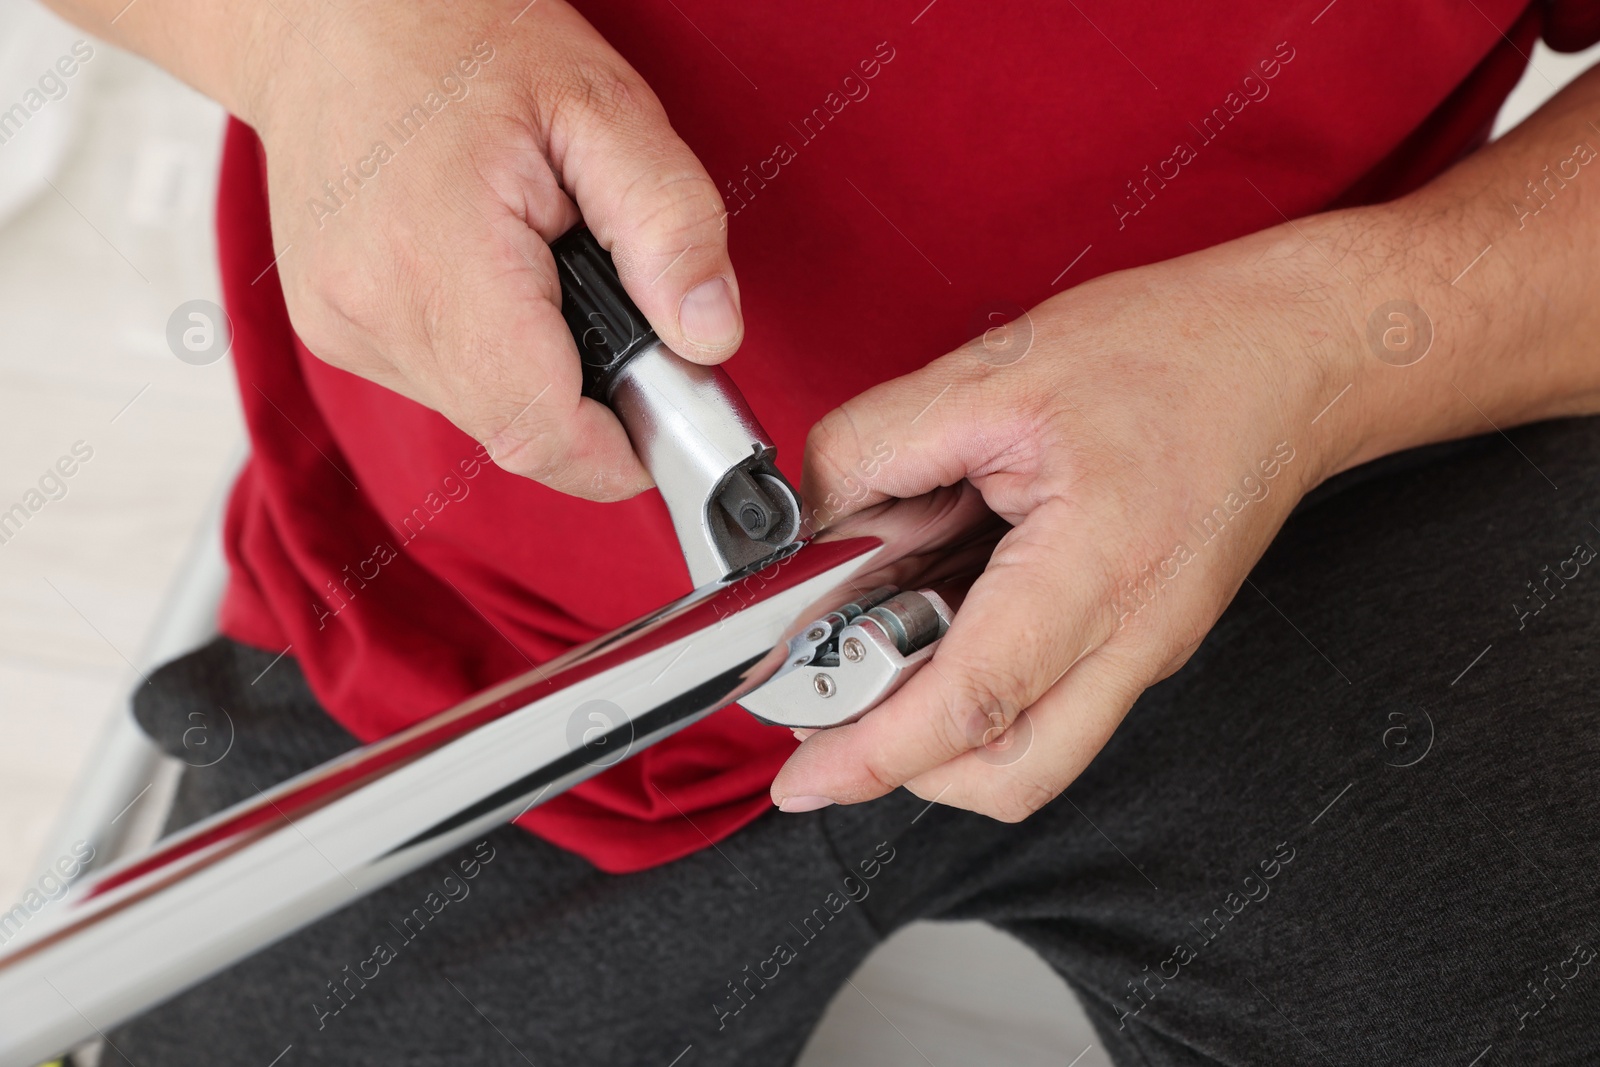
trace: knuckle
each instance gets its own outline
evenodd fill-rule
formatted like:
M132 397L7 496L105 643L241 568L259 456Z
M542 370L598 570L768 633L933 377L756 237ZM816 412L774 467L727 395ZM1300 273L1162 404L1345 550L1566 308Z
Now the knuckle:
M985 806L984 813L999 821L1012 824L1020 823L1034 814L1058 795L1055 791L1039 783L1019 780L1010 783L996 794Z
M310 261L298 287L302 294L315 298L331 310L353 320L367 321L377 317L377 312L382 301L382 294L376 273L371 270L365 255L357 250L342 245L311 253Z
M655 95L641 78L632 72L614 65L587 59L578 59L568 65L554 84L545 87L553 94L555 110L579 116L584 123L614 124L620 122L632 123L640 113L659 112L661 107Z
M637 495L641 490L639 486L631 482L620 472L597 468L581 486L570 487L568 491L583 498L599 502L616 502L629 499Z
M398 313L393 296L398 286L379 277L364 256L344 250L314 255L302 270L285 279L284 294L294 331L310 351L331 365L357 373L368 372L362 353L369 351L390 353L391 362L398 351L411 348L401 323L408 321L408 316Z
M623 199L624 206L631 212L639 239L645 246L664 254L678 255L685 243L720 246L725 232L721 223L725 205L709 177L697 163L685 162L642 174L631 183Z
M359 373L359 363L349 342L348 323L316 301L288 300L290 323L295 334L310 352L322 361L342 370Z
M869 757L863 763L863 767L873 788L873 796L879 796L889 793L906 783L907 779L905 775L897 773L876 757Z
M563 474L567 466L566 437L558 425L547 420L524 419L514 428L497 426L484 433L481 427L479 433L491 442L491 457L497 465L510 472L545 483ZM468 425L459 420L452 420L471 431ZM487 420L473 420L480 423Z
M827 414L812 427L807 436L803 461L808 508L806 521L811 533L828 526L854 509L864 497L860 484L853 477L862 457L861 435L844 408L837 408Z
M845 461L841 457L854 455L860 451L861 436L858 428L845 407L838 407L830 411L814 424L807 435L804 452L805 463L826 477L841 474Z
M565 473L567 465L562 451L549 435L543 433L527 437L512 444L503 457L496 458L497 464L511 472L544 484L557 480Z
M1021 712L1021 702L1017 695L1025 682L1003 663L995 663L982 674L956 673L956 681L942 687L943 707L935 722L938 741L948 752L961 752L980 748L1000 737Z
M1200 643L1199 639L1187 644L1181 645L1173 655L1156 673L1152 681L1160 681L1180 671L1189 661L1198 650Z
M1213 621L1207 618L1198 618L1184 617L1175 622L1172 633L1169 637L1169 646L1174 650L1170 670L1175 671L1185 664L1199 648L1210 631Z

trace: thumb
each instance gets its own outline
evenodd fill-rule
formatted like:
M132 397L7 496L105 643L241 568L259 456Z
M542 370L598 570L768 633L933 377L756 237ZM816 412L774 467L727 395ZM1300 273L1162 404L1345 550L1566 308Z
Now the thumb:
M657 97L636 73L625 68L600 73L585 69L586 90L557 159L562 184L576 200L592 233L611 253L623 285L666 345L685 357L703 363L718 363L734 353L744 336L738 288L727 248L726 211L714 183L689 147L675 134Z

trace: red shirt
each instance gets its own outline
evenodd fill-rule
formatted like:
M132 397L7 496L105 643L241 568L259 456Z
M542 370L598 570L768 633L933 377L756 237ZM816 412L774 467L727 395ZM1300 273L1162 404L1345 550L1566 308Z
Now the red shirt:
M982 331L995 308L1018 310L1105 272L1170 258L1345 201L1383 199L1416 186L1482 142L1541 27L1542 5L1523 15L1526 0L1428 0L1379 6L1322 0L1059 5L835 1L757 8L737 0L596 0L578 5L658 92L675 126L725 191L748 337L729 369L779 446L780 464L797 481L805 431L826 411L871 385L912 370ZM232 573L221 624L228 636L276 652L290 645L319 700L364 742L389 734L687 592L690 582L663 505L655 492L621 504L574 500L485 463L476 443L433 411L315 359L291 332L275 272L259 145L250 129L234 122L227 137L218 217L222 270L252 456L233 493L225 535ZM520 825L612 872L634 871L683 856L733 832L768 808L767 785L794 745L791 735L730 707L523 816ZM1585 45L1598 34L1586 8L1549 27L1559 44Z

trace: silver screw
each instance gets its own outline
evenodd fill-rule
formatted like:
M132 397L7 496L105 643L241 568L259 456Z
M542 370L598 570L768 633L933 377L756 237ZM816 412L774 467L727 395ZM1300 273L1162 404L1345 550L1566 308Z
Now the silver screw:
M806 639L810 641L820 641L826 636L826 632L825 628L818 626L813 628L806 633Z
M819 673L814 676L813 684L818 695L824 698L828 698L835 694L836 688L834 680L827 673Z
M865 650L863 643L857 638L851 637L844 641L842 647L842 654L845 659L851 662L859 662L864 658Z

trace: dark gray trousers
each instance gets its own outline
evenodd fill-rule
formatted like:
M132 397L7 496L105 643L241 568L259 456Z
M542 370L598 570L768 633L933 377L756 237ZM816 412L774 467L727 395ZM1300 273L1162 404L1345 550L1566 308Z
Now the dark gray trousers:
M1015 827L897 793L874 803L800 815L769 814L715 848L645 873L616 877L510 828L395 883L112 1033L115 1046L139 1067L223 1064L304 1064L667 1064L692 1044L680 1067L791 1062L834 992L877 942L913 918L984 918L1027 942L1076 989L1117 1061L1124 1064L1600 1064L1600 560L1600 419L1551 423L1393 458L1338 478L1304 502L1189 665L1143 697L1105 750L1061 798ZM137 701L145 728L177 752L191 712L226 705L237 723L235 749L215 767L187 772L172 824L189 822L349 747L353 741L323 715L289 659L251 686L272 655L222 640L161 670ZM427 924L405 921L432 892L449 901Z

